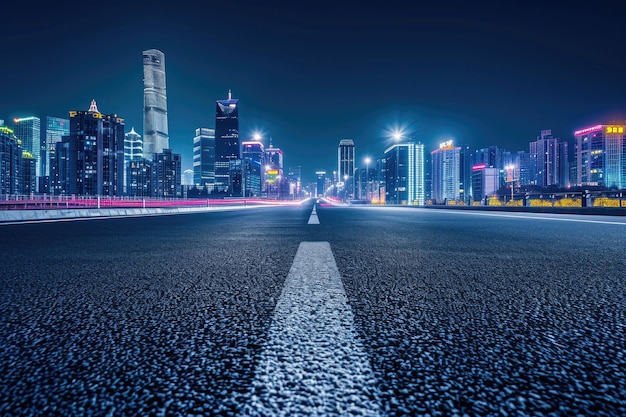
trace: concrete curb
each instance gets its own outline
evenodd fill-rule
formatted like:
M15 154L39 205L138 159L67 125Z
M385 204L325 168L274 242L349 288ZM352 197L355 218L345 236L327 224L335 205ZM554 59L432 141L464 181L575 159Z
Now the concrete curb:
M218 211L236 210L249 209L263 207L268 207L268 205L253 205L251 206L186 207L162 208L142 208L74 209L38 210L39 209L25 210L10 210L0 211L0 224L9 224L35 222L56 221L75 219L81 219L83 220L90 219L120 217L129 217L184 214Z

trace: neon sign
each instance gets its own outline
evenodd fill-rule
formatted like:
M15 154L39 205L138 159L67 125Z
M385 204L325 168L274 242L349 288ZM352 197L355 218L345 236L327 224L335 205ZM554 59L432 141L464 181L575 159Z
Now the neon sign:
M591 127L575 131L574 134L576 136L580 135L597 131L602 130L603 126L601 125L598 125Z
M472 171L476 171L483 170L486 168L486 164L482 163L480 164L476 164L472 166Z
M440 143L439 148L442 149L451 149L453 146L453 141L451 140L449 140L442 143Z

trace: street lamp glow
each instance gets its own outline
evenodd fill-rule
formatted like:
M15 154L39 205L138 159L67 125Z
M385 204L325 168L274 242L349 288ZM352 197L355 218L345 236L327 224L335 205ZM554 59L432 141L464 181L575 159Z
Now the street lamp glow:
M366 157L365 159L365 163L368 164L371 162L371 158L370 157Z

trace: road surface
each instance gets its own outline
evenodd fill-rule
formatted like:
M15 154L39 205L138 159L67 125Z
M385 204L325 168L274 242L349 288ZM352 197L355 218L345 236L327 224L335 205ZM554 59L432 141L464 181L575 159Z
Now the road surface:
M483 212L405 208L336 207L309 202L301 206L169 216L0 226L0 415L178 416L345 415L392 416L565 415L626 416L626 218L612 217Z

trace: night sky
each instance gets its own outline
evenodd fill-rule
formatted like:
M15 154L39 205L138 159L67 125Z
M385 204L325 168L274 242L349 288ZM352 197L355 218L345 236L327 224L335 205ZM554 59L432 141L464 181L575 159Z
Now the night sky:
M556 137L570 138L574 131L594 124L626 121L626 34L623 2L525 2L411 2L387 1L368 3L243 1L189 2L181 0L142 7L117 3L47 4L41 8L3 14L1 37L3 63L0 67L0 117L11 127L13 117L44 116L68 117L69 110L88 110L91 99L96 99L100 112L125 118L127 132L132 127L142 135L142 50L154 48L165 52L170 147L183 156L183 169L192 169L192 145L196 127L215 127L215 100L227 98L229 88L240 105L240 138L249 139L256 130L285 152L285 167L302 165L303 182L313 181L315 170L335 171L338 142L344 138L355 139L357 166L364 166L364 157L378 158L392 142L389 131L401 126L430 152L447 139L476 148L497 145L511 151L526 150L542 129L551 129Z

